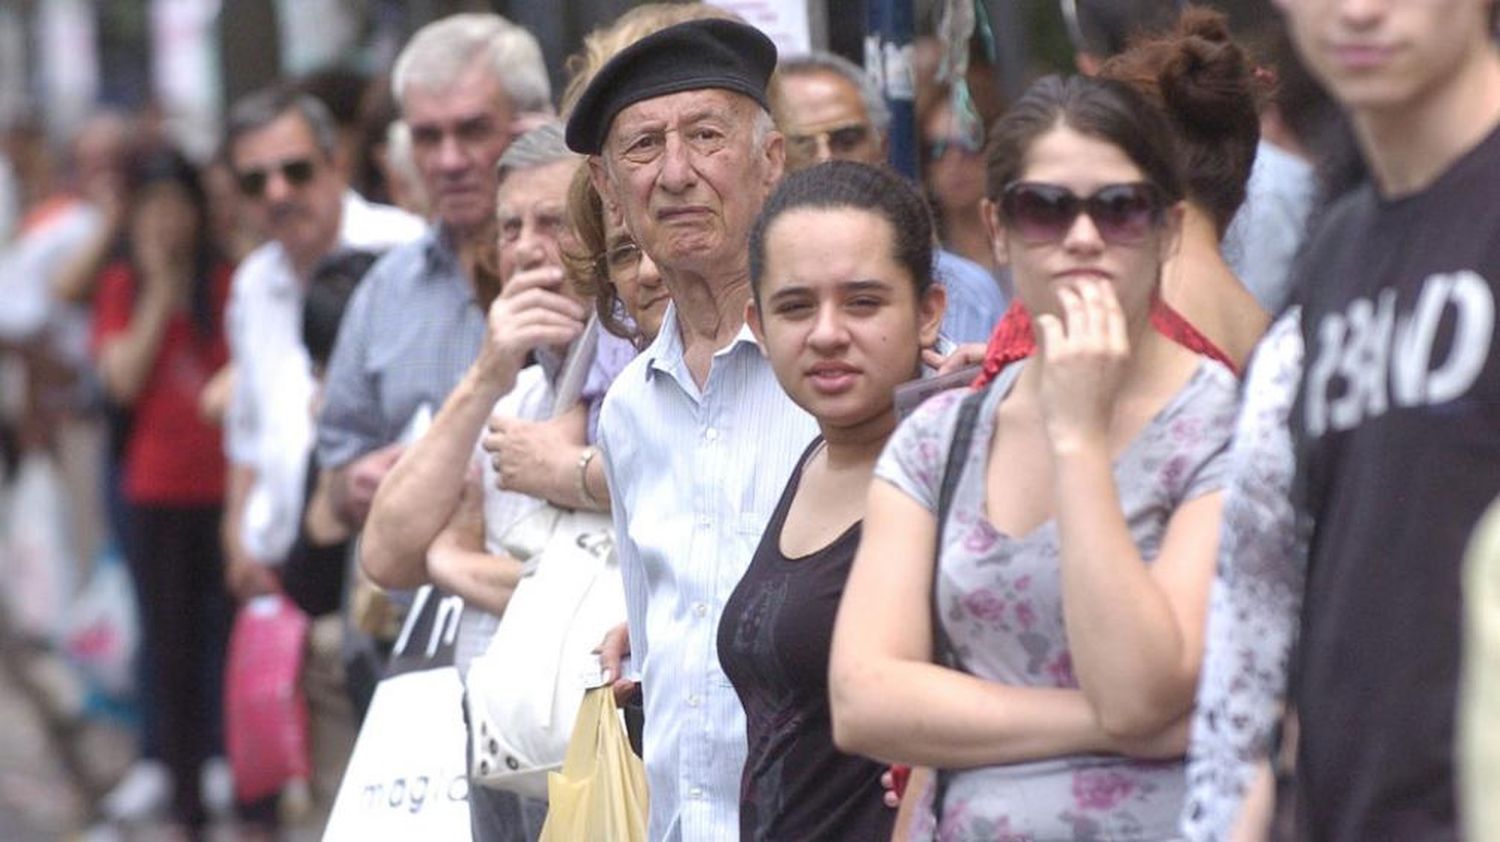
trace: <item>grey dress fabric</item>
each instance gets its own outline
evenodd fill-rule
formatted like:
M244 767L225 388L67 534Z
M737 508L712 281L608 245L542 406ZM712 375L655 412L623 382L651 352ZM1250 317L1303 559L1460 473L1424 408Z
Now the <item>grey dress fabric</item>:
M937 588L943 624L962 670L988 680L1016 686L1077 688L1062 615L1059 542L1055 521L1048 521L1024 537L1001 534L985 516L984 468L994 432L995 410L1025 364L1011 364L989 388L945 525ZM937 836L942 839L1153 840L1176 838L1185 789L1182 761L1142 762L1118 756L1069 756L1041 761L944 773L949 783ZM1221 488L1225 450L1235 419L1237 383L1233 375L1219 363L1204 360L1181 391L1148 423L1114 463L1114 477L1129 530L1147 563L1157 557L1170 517L1183 503ZM876 475L901 489L930 511L934 510L962 390L936 395L900 426L877 464Z

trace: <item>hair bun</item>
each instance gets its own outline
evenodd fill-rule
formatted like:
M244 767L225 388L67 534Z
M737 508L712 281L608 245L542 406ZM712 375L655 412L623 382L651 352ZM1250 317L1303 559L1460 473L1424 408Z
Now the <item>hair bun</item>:
M1163 101L1183 129L1200 135L1213 136L1241 131L1247 122L1258 120L1258 104L1251 64L1245 52L1231 39L1226 20L1222 13L1207 8L1190 8L1182 15L1177 28L1177 37L1172 41L1173 53L1161 67L1158 79Z

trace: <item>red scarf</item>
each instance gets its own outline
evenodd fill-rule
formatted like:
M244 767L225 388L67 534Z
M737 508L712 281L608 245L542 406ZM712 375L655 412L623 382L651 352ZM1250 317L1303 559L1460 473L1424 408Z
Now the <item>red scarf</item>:
M1037 349L1030 314L1017 297L994 329L988 344L981 372L972 384L975 389L986 385L1009 364L1033 355ZM1240 370L1226 354L1175 310L1159 298L1153 300L1150 316L1151 324L1158 332L1193 352L1221 362L1238 376Z

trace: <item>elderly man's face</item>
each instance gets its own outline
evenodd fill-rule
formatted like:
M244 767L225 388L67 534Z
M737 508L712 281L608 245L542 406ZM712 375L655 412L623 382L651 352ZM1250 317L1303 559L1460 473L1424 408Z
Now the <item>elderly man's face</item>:
M845 78L833 72L820 70L783 75L779 81L781 123L787 138L787 168L793 171L830 160L850 160L876 165L883 164L885 157L882 139L872 125L859 90Z
M312 128L299 113L290 110L272 122L235 140L229 159L253 226L281 243L298 262L308 262L322 256L336 238L345 181L329 157L318 146Z
M493 218L496 185L495 164L512 139L510 105L492 71L476 62L451 85L433 88L411 85L403 94L402 113L410 128L413 157L436 216L448 227L463 234L480 230Z
M758 143L754 125L760 108L748 97L721 89L702 89L666 95L630 105L614 118L602 152L603 165L592 165L596 187L604 198L623 212L626 225L642 249L664 270L718 272L744 265L749 231L769 191L781 177L784 155L782 135L770 129Z

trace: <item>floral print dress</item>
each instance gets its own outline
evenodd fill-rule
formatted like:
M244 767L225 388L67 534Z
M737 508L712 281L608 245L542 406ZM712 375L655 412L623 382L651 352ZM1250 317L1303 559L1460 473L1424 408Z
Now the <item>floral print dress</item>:
M1265 759L1284 702L1291 652L1296 634L1305 581L1307 544L1304 526L1297 522L1292 501L1296 462L1288 421L1302 373L1303 349L1299 310L1294 307L1268 329L1249 366L1245 400L1228 458L1217 573L1211 592L1204 660L1193 721L1187 773L1189 792L1182 822L1186 838L1208 842L1228 838L1259 762Z
M985 516L985 469L998 405L1026 363L1009 365L988 388L944 529L936 588L942 622L959 668L984 679L1016 686L1077 688L1062 615L1059 542L1055 521L1048 521L1025 536L1003 535ZM1117 756L1077 756L943 773L947 788L937 836L945 840L1153 840L1177 838L1185 787L1182 761L1145 762ZM1185 502L1221 488L1224 453L1236 416L1237 380L1223 365L1204 359L1181 391L1156 414L1114 462L1114 477L1129 530L1147 563L1157 556L1172 513ZM876 473L934 513L963 389L935 395L899 427L877 464Z

